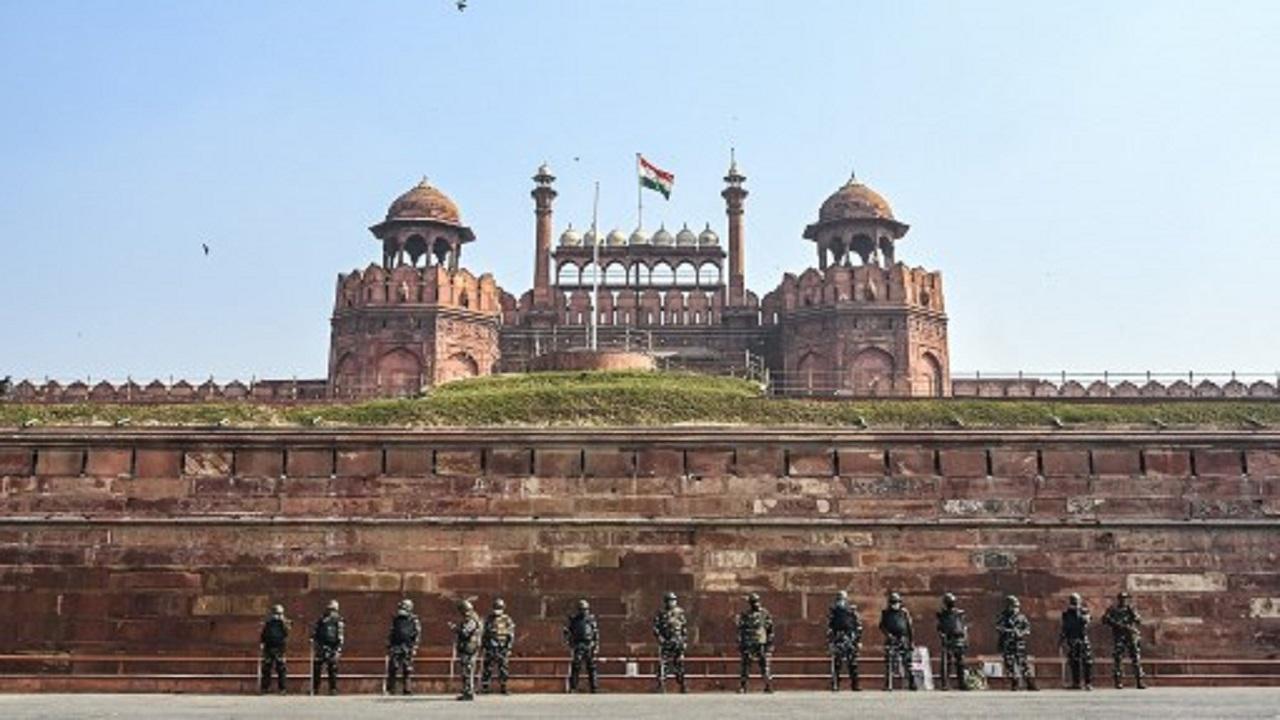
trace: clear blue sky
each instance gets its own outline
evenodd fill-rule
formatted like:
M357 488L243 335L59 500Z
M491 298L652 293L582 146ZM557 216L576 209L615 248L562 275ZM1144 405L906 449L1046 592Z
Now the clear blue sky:
M322 376L336 273L369 263L379 254L366 228L423 173L452 195L479 237L463 258L517 294L531 285L533 222L529 175L545 158L559 175L556 225L588 222L591 180L602 181L602 225L635 225L633 152L642 151L678 175L669 204L652 195L650 218L725 227L720 187L731 142L748 177L747 283L760 294L814 262L813 248L799 234L853 167L913 226L899 257L945 273L953 369L1072 369L1275 370L1280 361L1280 2L978 2L474 0L463 14L448 0L309 2L7 0L0 4L0 220L4 275L0 291L0 375L74 377Z

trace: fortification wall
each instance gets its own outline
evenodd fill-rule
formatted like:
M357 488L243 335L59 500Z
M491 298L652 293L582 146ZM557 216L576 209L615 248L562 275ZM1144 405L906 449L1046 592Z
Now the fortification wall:
M1034 624L1033 653L1054 659L1057 613L1074 590L1100 613L1116 590L1129 590L1146 615L1149 657L1261 660L1280 653L1280 435L1272 433L877 433L743 430L617 431L166 431L98 430L10 432L0 437L0 614L13 631L0 635L0 655L53 653L62 658L34 664L0 659L0 688L232 690L252 686L251 663L234 679L218 657L254 655L261 615L277 600L297 619L292 648L305 654L305 628L329 597L340 599L348 619L349 658L380 658L387 619L402 594L417 601L427 630L422 655L447 658L452 604L458 597L505 597L520 626L517 672L527 688L551 671L527 658L562 658L558 623L577 597L588 597L601 617L606 657L652 656L649 620L664 590L680 592L693 621L691 655L735 658L731 617L746 590L760 591L778 621L781 657L822 656L824 612L834 591L849 588L869 625L864 651L871 674L881 645L874 624L885 590L900 589L917 620L920 641L935 645L930 622L941 592L955 592L974 620L973 651L994 655L993 620L1002 594L1019 593ZM157 660L152 673L189 672L186 679L120 678L121 664L74 658L117 655L187 657L181 665ZM783 684L817 686L821 662ZM423 669L443 678L443 664Z

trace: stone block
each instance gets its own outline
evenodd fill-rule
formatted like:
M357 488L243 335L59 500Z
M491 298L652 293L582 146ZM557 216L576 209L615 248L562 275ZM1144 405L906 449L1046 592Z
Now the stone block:
M358 448L360 449L339 450L336 454L336 475L340 477L374 477L382 474L383 457L381 448Z
M834 452L830 449L820 449L808 450L796 449L789 452L788 463L788 475L795 476L824 477L830 477L835 475L835 459Z
M478 449L451 449L447 450L435 450L435 473L442 476L463 477L477 477L483 475L483 451Z
M89 448L85 464L85 474L90 476L111 477L128 476L133 470L133 451L128 448Z
M1041 451L1041 460L1044 477L1078 477L1090 475L1089 454L1087 450L1047 449Z
M1037 450L1008 450L996 449L991 451L992 474L996 477L1007 478L1032 478L1039 475L1039 460Z
M327 591L395 592L401 589L401 574L393 572L383 572L368 571L364 572L311 572L308 582L309 589Z
M285 474L290 477L304 478L309 477L328 477L334 474L334 452L328 448L289 448L286 453L286 465Z
M1161 449L1148 449L1143 451L1143 458L1146 474L1151 475L1158 475L1184 477L1191 475L1190 453L1185 450Z
M1138 450L1130 448L1103 448L1092 451L1093 470L1095 475L1137 475L1141 470Z
M563 568L580 568L584 567L597 568L618 568L620 564L620 551L616 549L599 549L565 549L555 550L553 554L553 561L554 567Z
M1242 475L1244 471L1244 457L1242 452L1237 450L1199 449L1194 451L1194 459L1195 471L1198 476L1218 476L1229 477Z
M576 478L582 476L582 452L577 449L566 449L536 449L534 453L534 470L536 476L543 477Z
M197 477L225 477L231 474L233 463L233 452L229 450L195 450L184 454L182 475Z
M733 452L729 450L707 449L690 449L685 452L685 470L690 476L705 477L722 477L731 475L733 467Z
M635 475L635 451L623 449L597 449L593 448L585 450L583 454L584 466L584 473L587 477L604 478L628 478Z
M637 451L637 474L643 477L681 477L685 475L684 451L676 449L664 448L643 447Z
M135 477L118 479L114 485L115 490L130 500L159 500L185 497L190 494L190 480L177 477Z
M1252 476L1271 478L1280 478L1280 450L1251 450L1246 453L1246 458L1248 469L1248 473Z
M929 449L921 448L894 448L889 450L889 463L890 475L901 476L935 475L935 452Z
M385 462L387 475L394 477L422 477L431 473L431 450L425 447L403 446L393 446L385 448Z
M1280 619L1280 597L1255 597L1250 599L1249 610L1249 617L1253 618Z
M84 468L85 454L83 450L73 449L66 449L42 448L37 452L35 474L42 476L79 476Z
M183 458L183 454L180 450L157 449L138 449L136 453L134 474L140 478L177 478L181 474Z
M1175 593L1225 592L1227 588L1226 574L1215 572L1205 573L1137 573L1129 574L1126 579L1126 589L1132 592Z
M951 477L982 477L987 475L987 455L985 450L975 449L944 449L939 451L939 464L942 476Z
M947 516L960 517L1012 517L1019 518L1028 516L1031 511L1031 499L951 499L942 501L942 513Z
M0 476L12 475L17 476L32 475L34 468L35 451L25 448L0 448Z
M837 449L837 462L839 474L843 476L874 477L887 475L886 455L884 451L880 450L850 449Z
M717 550L706 553L706 566L717 570L734 569L747 569L757 567L757 552L749 550Z
M773 446L750 446L737 449L734 473L741 477L778 477L784 474L784 459L785 453L782 448Z
M487 465L487 473L492 476L525 476L533 474L533 451L525 448L489 448L488 452Z
M237 476L249 478L278 478L284 475L284 451L280 449L240 449L235 451L235 472Z

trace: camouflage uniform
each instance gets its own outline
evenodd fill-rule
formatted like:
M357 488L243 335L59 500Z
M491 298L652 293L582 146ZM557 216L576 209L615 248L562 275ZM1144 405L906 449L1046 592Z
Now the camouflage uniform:
M740 614L737 621L738 647L740 654L740 678L739 693L745 693L748 685L750 664L753 660L758 663L765 684L764 692L773 693L770 662L774 641L774 625L771 615L761 604L759 596L755 593L750 593L746 598L749 605L748 609Z
M509 656L515 641L516 625L511 616L505 613L505 602L500 598L494 601L492 610L485 620L482 641L484 652L483 670L480 690L485 693L489 692L490 682L495 670L498 677L500 692L506 695L509 673Z
M316 622L312 635L313 662L311 684L313 694L318 694L322 672L327 672L329 694L337 694L338 662L345 643L345 623L339 612L338 601L331 601L328 606L324 615Z
M590 611L589 603L585 600L579 600L576 613L567 618L563 631L564 640L571 649L572 654L570 672L568 680L568 692L577 692L580 669L585 669L587 673L589 692L594 693L598 690L596 657L599 649L599 630L596 618Z
M1116 688L1123 688L1123 660L1127 654L1132 664L1137 688L1144 689L1146 686L1141 665L1141 632L1142 618L1132 605L1129 594L1121 592L1117 597L1117 603L1109 608L1103 617L1103 623L1112 629L1113 637L1113 677Z
M418 617L414 614L412 601L405 599L400 602L397 612L393 617L388 636L388 658L385 688L387 693L394 693L397 677L402 681L402 693L406 695L411 694L410 679L413 671L414 659L421 634L421 625Z
M996 624L999 638L998 643L1002 655L1005 673L1009 677L1011 690L1017 690L1023 684L1028 691L1037 689L1031 674L1027 650L1027 639L1031 630L1030 620L1021 612L1018 598L1009 595L1006 599L1006 606L998 618Z
M653 631L659 642L659 660L657 674L657 684L660 692L666 692L665 681L668 675L674 673L681 692L687 692L685 678L684 657L687 646L687 619L683 609L678 606L676 594L669 592L664 597L664 606L655 616L653 623Z
M896 673L905 679L910 690L917 690L916 682L910 666L914 641L911 616L907 609L903 606L901 596L894 592L889 594L887 607L882 610L879 628L885 636L884 652L885 656L885 690L892 690L892 678Z
M968 623L965 611L956 606L956 597L951 593L946 593L942 600L942 608L936 613L937 629L940 639L942 667L943 671L940 678L940 690L948 690L951 680L950 676L953 672L958 690L969 690L965 680L964 658L968 647Z
M836 692L839 688L839 679L842 668L847 668L853 692L860 690L858 664L863 628L863 624L853 603L849 601L847 592L840 591L828 612L827 635L828 644L832 660L831 669L831 689Z
M1093 670L1093 652L1089 635L1089 627L1091 616L1088 610L1082 603L1079 595L1073 593L1070 597L1069 607L1062 612L1059 644L1065 646L1072 679L1072 689L1081 689L1092 690Z
M462 620L457 624L450 624L455 636L455 648L459 675L461 676L462 688L456 699L467 701L474 700L474 681L476 669L476 656L480 649L483 629L483 622L469 601L463 600L458 603L458 610Z
M286 692L287 670L285 654L291 622L285 616L282 605L274 605L264 623L260 635L261 659L259 693L267 693L270 687L272 674L276 675L278 692L282 694Z

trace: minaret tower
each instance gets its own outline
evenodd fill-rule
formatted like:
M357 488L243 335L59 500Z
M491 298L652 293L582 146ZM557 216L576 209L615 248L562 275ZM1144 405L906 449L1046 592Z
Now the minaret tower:
M533 177L535 187L530 194L535 202L535 264L533 290L533 299L534 307L539 310L551 308L553 304L551 291L550 268L550 259L553 225L553 201L558 195L552 186L555 179L546 163L542 163Z
M729 273L728 294L726 306L731 308L746 306L744 260L744 229L743 224L744 202L749 192L742 186L746 179L737 166L735 152L731 148L731 162L727 175L723 178L727 186L721 193L726 202L726 211L728 219L729 255Z

